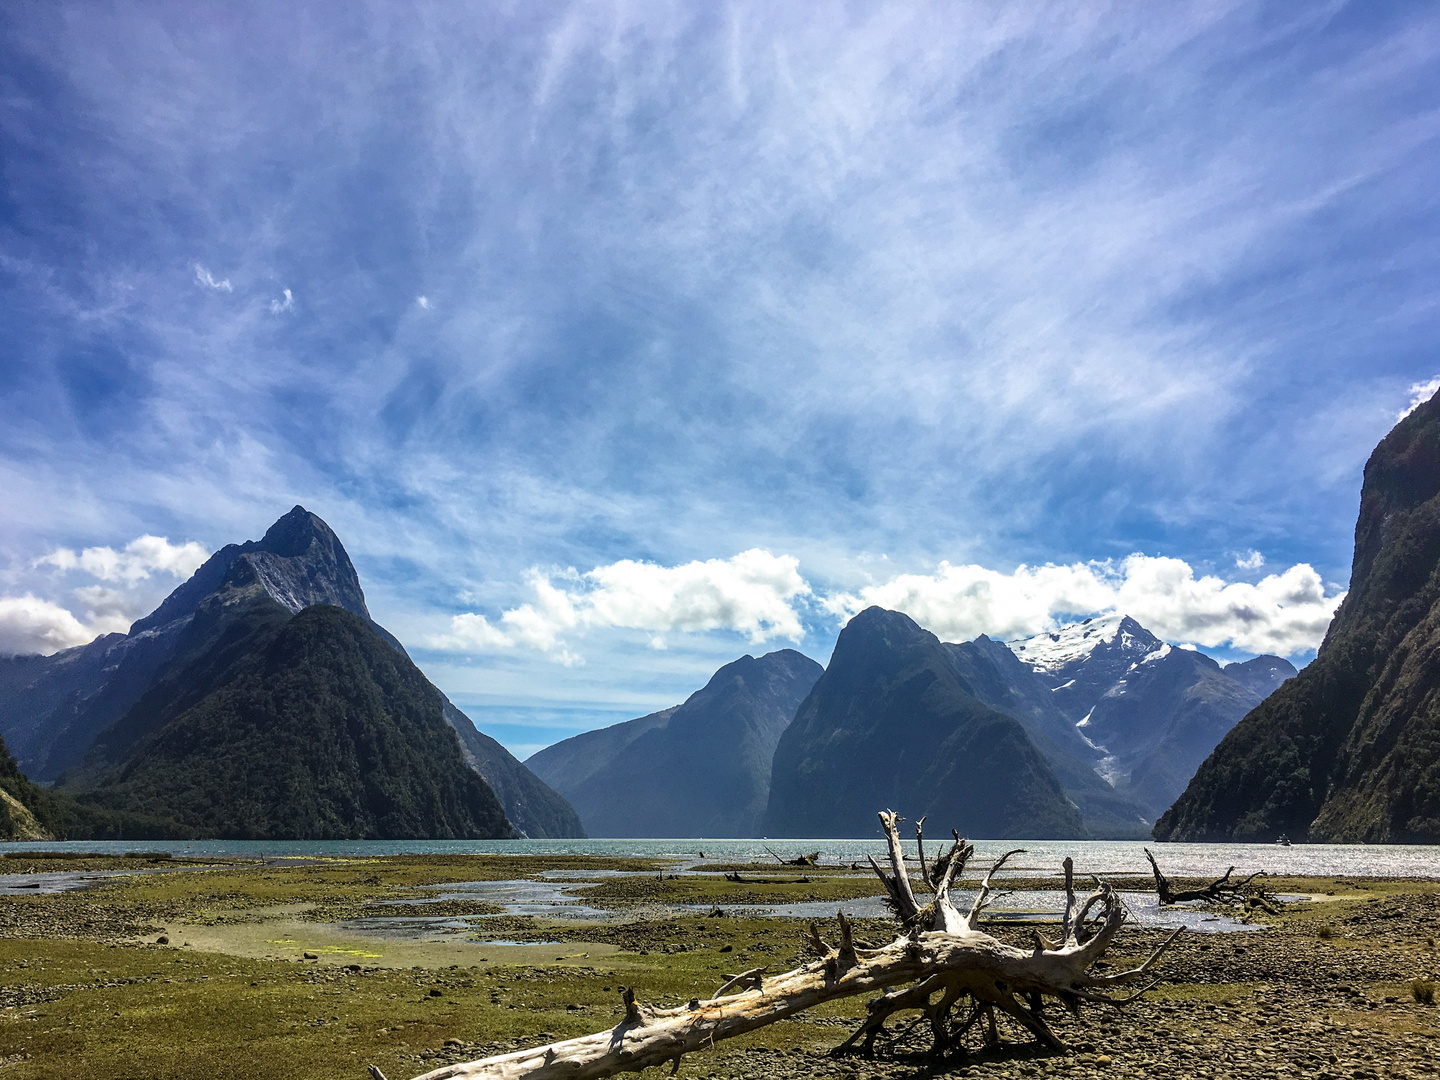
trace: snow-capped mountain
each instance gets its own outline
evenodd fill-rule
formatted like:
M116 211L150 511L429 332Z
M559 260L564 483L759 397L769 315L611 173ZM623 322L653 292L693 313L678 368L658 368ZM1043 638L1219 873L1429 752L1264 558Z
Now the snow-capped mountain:
M1118 793L1144 808L1152 818L1168 807L1221 738L1277 685L1296 670L1280 657L1265 657L1234 667L1233 676L1204 654L1165 643L1131 617L1117 613L1090 619L1006 644L1021 663L1010 674L1003 695L972 675L981 697L994 707L1014 712L1020 699L1031 703L1025 707L1038 718L1046 710L1034 700L1043 696L1072 726L1078 741L1052 738L1054 744L1079 757Z
M1172 648L1127 615L1112 614L1088 619L1045 634L1007 643L1012 651L1049 684L1055 704L1077 723L1083 720L1100 698L1142 665L1164 660Z
M1149 653L1162 644L1156 637L1130 617L1116 613L1086 619L1053 631L1007 642L1008 647L1039 673L1058 674L1068 667L1088 660L1097 649L1138 659Z

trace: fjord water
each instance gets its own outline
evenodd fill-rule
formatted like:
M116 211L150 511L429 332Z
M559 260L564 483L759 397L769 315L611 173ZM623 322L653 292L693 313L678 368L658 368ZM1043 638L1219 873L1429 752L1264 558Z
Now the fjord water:
M15 842L0 845L0 853L36 851L118 854L134 851L163 852L179 857L217 855L257 858L310 858L428 854L488 854L674 858L693 866L738 862L773 862L772 852L785 860L819 850L823 864L864 863L866 856L884 857L884 841L878 837L867 839L766 840L762 839L594 839L475 841L406 840L370 841L248 841L244 840ZM1364 845L1196 843L1150 843L1138 841L976 841L976 867L1013 848L1025 849L1025 856L1012 859L1005 872L1016 875L1056 873L1066 855L1074 858L1077 874L1150 875L1143 849L1150 847L1168 876L1221 875L1232 865L1243 875L1262 869L1272 875L1308 876L1440 877L1440 845ZM943 849L938 837L926 843L930 858ZM906 843L907 854L914 854L913 840Z

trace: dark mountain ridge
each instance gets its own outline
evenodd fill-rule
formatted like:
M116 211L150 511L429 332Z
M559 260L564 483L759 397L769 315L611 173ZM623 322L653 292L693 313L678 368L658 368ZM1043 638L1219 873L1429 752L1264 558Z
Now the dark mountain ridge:
M1257 694L1262 700L1277 689L1284 682L1297 674L1297 669L1288 660L1272 655L1260 655L1249 661L1229 663L1223 666L1224 674Z
M676 706L627 721L581 733L546 747L525 760L526 766L558 792L575 791L598 770L603 768L630 743L652 729L664 726L680 706Z
M1155 814L1115 788L1095 770L1106 755L1085 739L1071 718L1056 704L1051 686L1006 645L982 635L969 642L943 645L965 689L986 705L1017 720L1057 776L1068 798L1080 809L1088 834L1098 838L1131 839L1146 835Z
M1440 553L1440 399L1421 404L1380 442L1365 466L1350 586L1313 661L1251 712L1220 743L1155 827L1156 838L1179 840L1269 840L1283 832L1295 840L1440 843Z
M412 663L359 617L333 605L310 605L293 614L256 586L220 589L202 605L173 664L120 720L100 736L80 767L62 777L63 790L85 805L170 819L189 835L247 839L479 839L511 836L512 831L492 790L462 759L458 737L443 717L441 696Z
M175 655L179 639L201 603L234 575L257 582L280 604L294 613L311 604L335 604L371 622L355 570L334 532L321 520L298 505L272 525L261 540L228 545L215 553L151 614L135 622L127 635L106 635L88 644L47 657L15 657L0 663L0 732L11 744L22 768L35 779L48 783L81 760L99 734L118 720L139 698L161 667ZM388 633L375 628L398 647Z
M781 737L775 753L764 830L768 835L803 837L862 837L876 834L876 808L892 808L913 819L927 815L939 829L958 828L966 835L985 838L1084 837L1081 815L1019 722L983 704L964 687L944 646L905 615L872 606L854 617L841 632L828 666Z
M261 540L229 545L214 554L150 615L136 622L128 635L109 635L82 647L46 657L18 657L0 661L0 734L14 741L24 771L44 781L66 775L73 783L92 776L97 761L114 762L114 750L87 758L102 741L107 747L138 728L130 713L150 690L181 666L196 663L202 640L217 646L215 627L263 599L284 617L321 605L348 611L409 665L409 657L398 641L370 617L356 571L338 538L321 519L298 505L272 525ZM514 827L529 836L583 836L575 811L499 745L477 731L467 717L437 690L443 720L458 734L463 760L506 798Z

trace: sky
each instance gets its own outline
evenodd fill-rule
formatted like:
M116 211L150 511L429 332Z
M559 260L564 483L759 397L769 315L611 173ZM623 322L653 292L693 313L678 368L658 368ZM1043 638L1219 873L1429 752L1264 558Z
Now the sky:
M56 3L0 10L0 652L50 652L128 627L220 545L253 538L297 502L329 522L357 564L372 612L476 723L522 756L560 738L677 703L737 655L796 647L824 663L846 618L871 602L904 610L945 639L1025 636L1098 612L1125 611L1164 638L1231 660L1269 651L1308 661L1347 586L1363 463L1402 412L1440 387L1440 11L1424 5L1199 3L1146 4L386 3Z

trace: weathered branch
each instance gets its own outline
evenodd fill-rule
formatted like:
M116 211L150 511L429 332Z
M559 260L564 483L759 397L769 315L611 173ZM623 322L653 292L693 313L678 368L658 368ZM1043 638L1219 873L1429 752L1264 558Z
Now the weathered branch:
M886 834L888 853L893 873L890 877L882 876L903 924L909 926L914 923L919 910L910 882L898 833L898 816L891 810L878 813Z
M1005 852L991 868L984 878L967 920L969 928L973 930L978 926L979 915L990 902L991 884L993 876L1011 856L1024 853L1024 849L1017 849Z
M1149 849L1144 850L1152 868L1159 905L1164 906L1196 901L1224 904L1238 904L1259 906L1274 913L1277 901L1265 895L1264 889L1258 886L1252 888L1251 883L1258 877L1266 876L1265 870L1258 871L1239 881L1231 882L1230 879L1236 868L1232 865L1224 875L1201 889L1174 891Z
M1057 998L1075 1011L1084 1000L1122 1007L1145 990L1119 1000L1096 990L1149 976L1174 934L1136 969L1102 976L1089 973L1126 920L1125 906L1104 882L1073 919L1073 877L1067 860L1067 905L1061 943L1053 946L1038 934L1034 950L1007 945L978 928L978 918L989 900L991 878L1016 851L1006 853L990 868L968 916L962 916L949 898L953 880L973 849L956 835L937 881L934 902L919 909L908 881L894 813L887 811L880 815L886 832L892 873L887 875L872 858L906 931L889 945L870 950L855 941L850 920L838 915L840 945L829 946L812 922L806 943L817 959L772 978L758 968L731 977L711 998L676 1008L652 1008L637 1001L632 987L623 989L624 1019L610 1030L431 1071L417 1080L593 1080L668 1062L677 1067L681 1057L829 1001L882 990L868 1006L869 1017L839 1050L869 1053L889 1017L902 1010L918 1010L931 1028L937 1054L954 1046L977 1023L988 1045L999 1042L995 1011L1004 1012L1048 1048L1063 1049L1061 1041L1040 1016L1043 997ZM951 1024L952 1010L967 998L971 1003L963 1022ZM1092 908L1095 912L1093 932L1082 933Z
M802 867L813 867L819 865L820 852L817 851L799 856L793 859L786 860L767 846L765 850L782 865Z
M915 822L918 863L923 884L929 885L926 870L927 865L924 852L923 835L923 824L927 817L923 816Z

